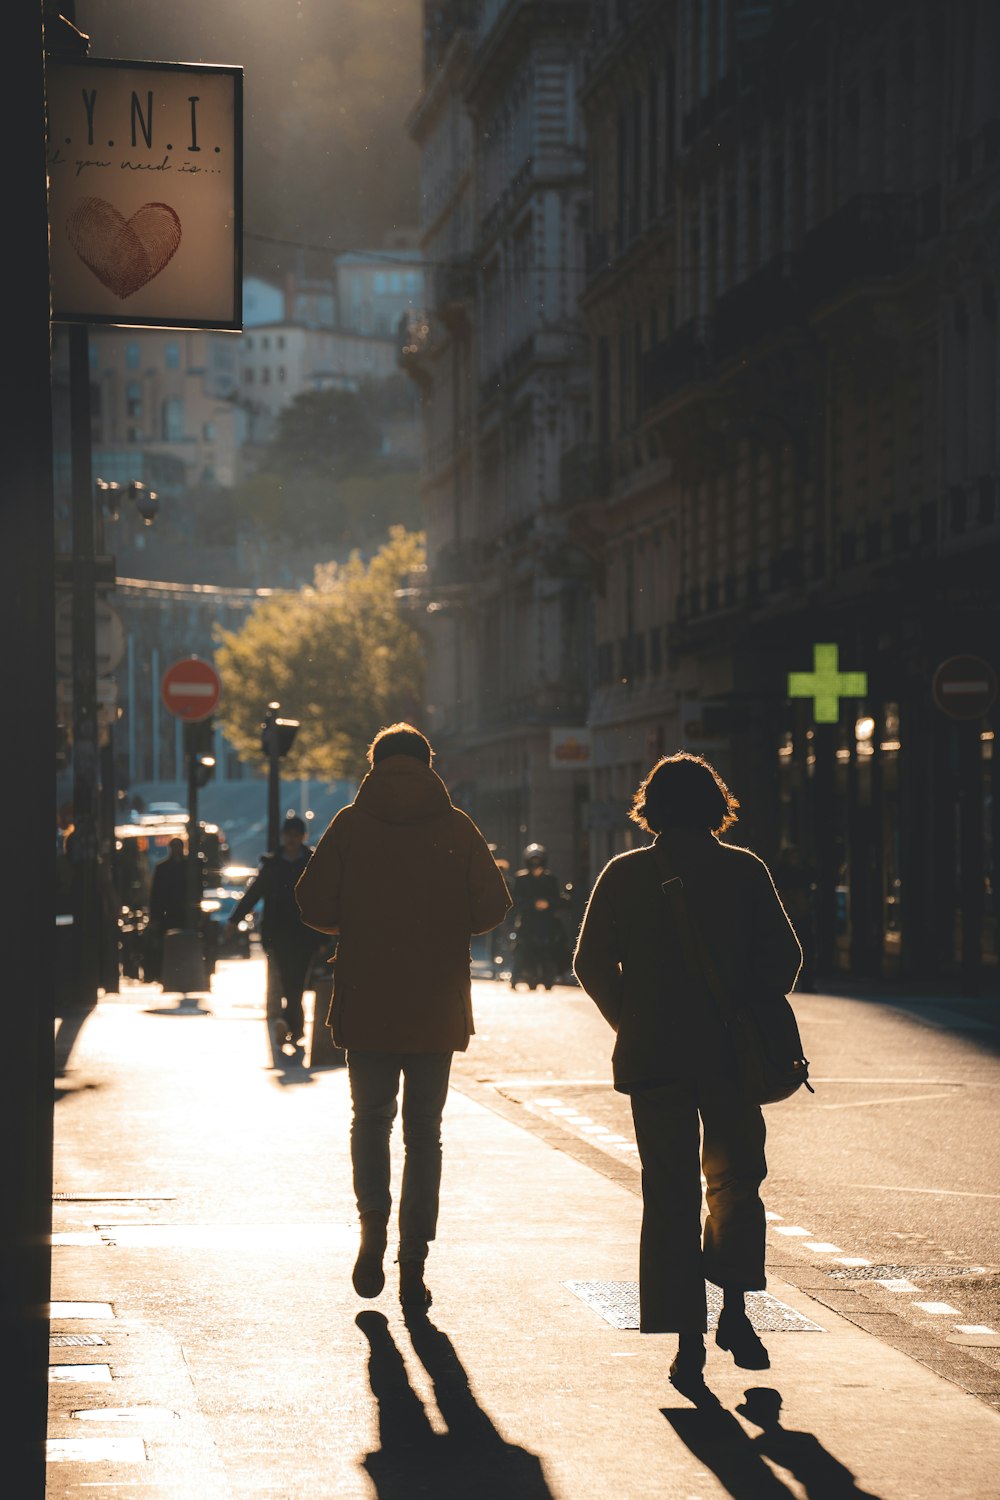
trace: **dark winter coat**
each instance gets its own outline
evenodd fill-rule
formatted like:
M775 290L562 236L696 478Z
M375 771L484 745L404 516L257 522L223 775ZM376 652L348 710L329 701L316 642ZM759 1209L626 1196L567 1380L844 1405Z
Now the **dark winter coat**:
M634 1086L718 1071L725 1066L725 1048L719 1015L704 981L689 975L669 904L661 889L662 874L652 850L646 847L616 857L603 870L589 899L574 959L574 973L618 1035L613 1056L615 1088L627 1092ZM725 844L710 834L677 830L656 839L670 871L682 879L689 914L731 995L766 1003L766 996L791 992L802 961L801 949L764 862L748 850Z
M165 929L184 928L188 899L187 882L187 866L185 860L168 857L157 864L154 869L150 888L149 911L150 919Z
M264 856L257 874L229 918L230 922L238 922L262 900L263 910L260 926L261 942L266 951L286 946L316 947L319 941L314 931L302 922L295 895L296 885L310 862L314 851L304 843L299 854L294 860L287 859L281 850Z
M470 936L496 928L511 905L507 887L475 822L452 804L447 789L435 772L411 756L393 755L378 763L363 781L354 802L334 816L295 892L303 919L318 931L339 934L334 970L334 991L328 1020L337 1045L362 1050L422 1053L466 1049L474 1027L471 1003Z

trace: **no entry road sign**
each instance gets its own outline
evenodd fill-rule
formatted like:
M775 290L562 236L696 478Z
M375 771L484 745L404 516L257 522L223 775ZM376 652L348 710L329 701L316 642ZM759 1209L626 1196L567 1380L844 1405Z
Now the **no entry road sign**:
M979 718L989 711L996 697L998 685L996 673L990 663L980 657L972 655L960 655L945 660L937 669L934 675L932 690L935 704L946 713L957 719L970 719Z
M195 722L209 717L217 706L221 693L221 680L212 664L193 656L174 662L164 673L161 684L161 696L167 710L185 722Z

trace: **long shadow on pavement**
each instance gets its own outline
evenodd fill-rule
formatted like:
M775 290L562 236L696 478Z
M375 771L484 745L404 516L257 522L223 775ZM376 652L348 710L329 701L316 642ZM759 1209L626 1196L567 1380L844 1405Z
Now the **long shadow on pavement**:
M420 1495L440 1500L514 1500L553 1500L540 1460L532 1453L504 1440L471 1391L468 1376L448 1336L422 1315L407 1321L413 1348L432 1380L437 1406L448 1428L446 1433L435 1432L423 1403L409 1382L403 1358L389 1330L385 1316L374 1311L359 1312L355 1321L370 1343L368 1378L378 1405L380 1447L362 1461L380 1500L412 1500Z
M877 1496L858 1488L852 1470L831 1454L812 1433L788 1430L780 1425L782 1398L777 1390L763 1386L745 1391L745 1402L735 1409L761 1431L752 1437L706 1388L695 1408L663 1409L663 1414L679 1438L736 1500L788 1500L793 1493L765 1462L765 1458L793 1475L811 1500L878 1500Z
M937 1029L972 1043L985 1052L1000 1055L1000 1004L996 993L965 994L953 993L915 985L852 981L842 976L824 983L819 981L813 992L825 997L843 998L875 1006L888 1007L918 1020L929 1022Z

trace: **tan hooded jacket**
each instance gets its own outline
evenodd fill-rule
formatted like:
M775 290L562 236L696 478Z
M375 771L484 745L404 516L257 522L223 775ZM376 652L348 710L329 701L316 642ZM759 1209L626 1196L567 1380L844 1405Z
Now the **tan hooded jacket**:
M411 756L396 755L379 762L363 780L354 802L333 817L295 891L303 921L318 931L340 935L334 969L334 993L327 1022L338 1045L362 1051L433 1052L466 1049L474 1027L471 1003L470 936L497 927L512 904L504 880L477 825L452 803L446 787L434 771Z

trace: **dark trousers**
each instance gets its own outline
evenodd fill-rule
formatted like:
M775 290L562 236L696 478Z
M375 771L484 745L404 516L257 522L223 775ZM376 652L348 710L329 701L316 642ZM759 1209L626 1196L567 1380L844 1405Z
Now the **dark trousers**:
M765 1288L765 1216L758 1190L766 1175L764 1121L760 1107L746 1102L725 1085L687 1080L666 1083L632 1091L631 1104L642 1169L643 1214L640 1248L640 1327L643 1332L703 1331L707 1328L706 1279L726 1290L746 1291ZM707 1217L701 1233L702 1194L699 1148L706 1182Z
M267 1013L269 1020L282 1016L294 1040L300 1038L304 1030L303 993L315 947L293 940L271 942L267 952L268 961L267 982ZM281 1003L282 997L285 1001L283 1010Z
M402 1114L404 1160L399 1211L399 1260L423 1262L436 1232L442 1164L441 1121L448 1090L452 1053L385 1053L348 1049L347 1058L353 1108L351 1143L354 1186L359 1213L378 1212L388 1217L391 1208L389 1140L396 1112L401 1076L403 1081Z

